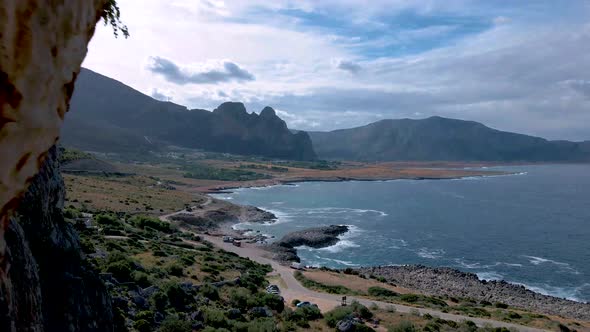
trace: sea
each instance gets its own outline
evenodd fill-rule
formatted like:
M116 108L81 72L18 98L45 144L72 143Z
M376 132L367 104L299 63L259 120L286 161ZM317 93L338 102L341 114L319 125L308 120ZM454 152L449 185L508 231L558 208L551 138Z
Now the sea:
M298 248L303 264L339 268L380 265L422 264L429 266L444 266L474 273L482 280L501 280L522 285L536 292L582 302L590 302L590 165L546 165L491 167L486 170L510 171L512 175L474 177L446 180L410 180L330 182L308 182L259 188L245 188L213 196L240 204L253 205L272 212L279 218L273 223L235 225L239 229L247 229L279 238L286 233L312 227L336 224L350 226L350 231L342 236L336 245L320 249L304 247Z

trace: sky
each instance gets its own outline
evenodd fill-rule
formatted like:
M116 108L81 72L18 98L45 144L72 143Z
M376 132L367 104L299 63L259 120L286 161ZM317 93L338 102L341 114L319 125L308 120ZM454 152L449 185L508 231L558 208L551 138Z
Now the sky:
M260 112L264 106L272 106L291 128L303 130L331 130L354 127L389 118L425 118L434 115L482 122L490 127L553 139L590 140L590 0L487 0L483 1L453 0L323 0L319 1L263 0L119 0L122 21L128 26L131 36L127 39L114 37L111 29L101 24L90 44L88 55L82 66L120 81L156 99L170 101L187 107L212 110L225 101L242 101L250 112Z

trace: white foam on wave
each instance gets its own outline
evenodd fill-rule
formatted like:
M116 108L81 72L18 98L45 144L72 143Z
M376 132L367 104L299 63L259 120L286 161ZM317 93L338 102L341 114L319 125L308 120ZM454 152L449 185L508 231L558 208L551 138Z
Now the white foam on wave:
M517 267L521 267L524 265L516 263L496 262L492 264L482 264L478 262L472 263L468 263L463 260L463 259L458 258L454 260L461 267L467 269L489 269L494 267L503 266Z
M394 244L392 244L387 248L394 249L400 249L403 247L407 247L408 244L407 241L406 241L402 239L392 239L387 241L390 241Z
M348 213L364 214L368 213L377 214L381 217L389 216L384 212L379 210L367 209L343 208L337 207L325 207L323 208L315 208L305 209L305 213L309 215L320 214L350 214Z
M352 240L363 232L363 230L356 226L352 225L345 225L348 227L348 231L342 235L338 236L339 240L336 244L328 247L317 249L318 251L322 251L332 253L337 253L350 248L357 248L361 246Z
M417 255L423 258L432 259L438 259L444 256L446 250L442 249L431 249L424 247L421 248L419 248L416 252Z
M538 265L545 264L552 264L558 266L562 271L567 272L578 275L580 274L580 272L574 268L568 263L562 262L557 261L541 257L534 256L522 255L522 257L524 257L528 259L530 264L538 266Z
M504 277L500 274L494 271L491 271L487 272L477 272L476 274L480 280L490 281L495 280L503 280Z
M580 286L576 287L563 287L553 286L546 284L536 285L524 284L526 283L510 282L514 284L523 286L528 289L537 293L566 299L578 302L585 302L585 300L581 299L580 296L581 291L586 288L590 288L590 283L586 283Z

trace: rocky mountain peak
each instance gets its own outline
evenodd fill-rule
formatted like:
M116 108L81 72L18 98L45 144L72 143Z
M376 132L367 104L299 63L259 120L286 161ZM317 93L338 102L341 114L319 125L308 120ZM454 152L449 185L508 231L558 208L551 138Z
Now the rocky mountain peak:
M243 103L239 102L224 102L217 108L213 111L213 113L218 114L241 117L247 115L248 115L248 113Z
M275 110L271 107L267 106L261 111L260 116L264 118L271 118L277 117Z

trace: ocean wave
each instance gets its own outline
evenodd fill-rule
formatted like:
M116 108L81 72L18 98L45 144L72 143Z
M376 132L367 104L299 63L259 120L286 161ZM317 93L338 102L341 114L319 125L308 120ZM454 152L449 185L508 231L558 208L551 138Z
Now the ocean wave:
M538 265L545 264L552 264L558 266L563 272L567 272L578 275L580 274L580 272L574 268L568 263L562 262L557 261L541 257L534 256L522 255L522 257L524 257L528 259L530 264L538 266Z
M407 241L406 241L402 239L390 239L392 240L387 240L394 243L387 247L391 249L400 249L403 247L407 247L408 244Z
M510 282L514 284L523 286L528 289L535 292L542 294L570 300L578 302L584 302L588 300L580 297L582 290L586 288L590 288L590 283L586 283L582 285L575 287L563 287L553 286L546 284L534 284L536 285L514 282Z
M495 280L502 280L504 279L503 275L500 274L494 271L490 271L488 272L476 272L476 274L480 280L490 281Z
M321 214L335 214L352 213L361 214L370 213L377 214L382 217L388 216L388 214L380 210L366 209L344 208L336 207L327 207L323 208L302 209L299 211L308 215Z
M517 263L495 262L496 263L490 264L482 264L478 262L470 263L467 262L460 258L454 259L454 261L461 267L467 269L488 269L500 266L518 267L522 267L524 265Z
M438 259L444 256L445 252L445 250L441 249L431 249L424 247L420 248L416 252L417 255L423 258L432 259Z
M360 247L360 245L351 240L359 235L364 231L358 227L354 225L345 225L349 228L347 232L339 236L339 241L335 244L331 246L322 248L316 250L321 251L332 253L337 253L350 248L356 248Z

